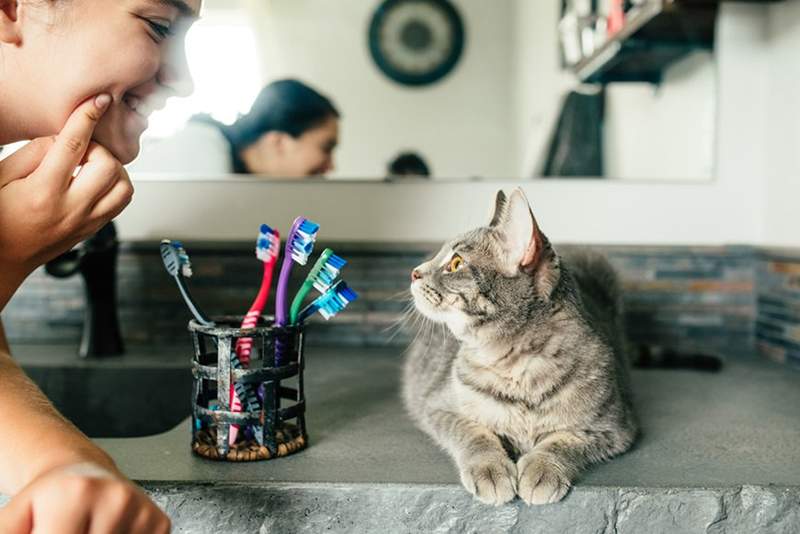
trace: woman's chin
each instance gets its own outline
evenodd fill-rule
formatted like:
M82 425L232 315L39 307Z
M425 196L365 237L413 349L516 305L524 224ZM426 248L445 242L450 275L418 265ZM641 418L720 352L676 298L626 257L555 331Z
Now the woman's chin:
M138 155L140 151L140 142L138 137L127 139L120 138L109 140L104 139L103 136L96 136L95 141L109 151L121 164L126 165L132 162Z
M140 149L140 139L147 126L147 119L130 111L120 114L117 109L112 109L110 114L104 117L99 124L95 131L94 140L103 147L110 151L112 155L124 165L130 163L138 156Z
M121 164L126 165L132 162L138 155L140 151L140 144L137 138L136 142L121 143L115 146L107 147L114 157L118 159Z

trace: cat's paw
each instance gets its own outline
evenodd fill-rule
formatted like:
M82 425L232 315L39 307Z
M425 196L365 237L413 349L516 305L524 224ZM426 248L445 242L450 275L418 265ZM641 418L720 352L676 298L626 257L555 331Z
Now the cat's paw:
M494 457L469 461L459 466L461 480L464 487L481 501L487 504L498 505L506 503L514 499L517 493L517 471L516 466L508 457Z
M567 494L571 486L570 480L566 478L552 462L545 457L533 453L522 457L517 464L517 469L519 474L518 485L518 494L527 504L538 505L558 502Z

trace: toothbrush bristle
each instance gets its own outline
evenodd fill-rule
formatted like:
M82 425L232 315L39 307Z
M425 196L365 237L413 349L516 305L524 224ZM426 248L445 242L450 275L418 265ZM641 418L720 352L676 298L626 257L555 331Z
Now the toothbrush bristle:
M267 224L262 224L260 228L260 232L257 240L256 255L260 261L265 262L271 259L276 259L279 251L280 241L277 231L273 230Z
M328 264L333 268L340 270L347 264L346 260L334 254L328 259Z
M313 247L319 230L319 225L305 218L298 227L292 240L291 247L291 256L293 260L302 265L306 265L309 257L313 251Z
M315 277L313 285L320 293L324 293L333 286L341 272L342 268L346 265L346 260L332 253L331 253Z
M193 273L190 259L181 242L179 241L172 241L172 247L176 250L177 254L180 264L181 273L183 276L188 278L192 276Z
M344 281L340 281L331 289L320 298L319 303L319 312L327 321L342 311L352 302L356 300L358 296Z

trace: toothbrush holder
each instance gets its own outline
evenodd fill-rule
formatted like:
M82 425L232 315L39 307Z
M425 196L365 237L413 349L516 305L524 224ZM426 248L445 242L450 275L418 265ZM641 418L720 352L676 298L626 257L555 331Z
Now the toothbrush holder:
M273 317L262 316L255 328L241 329L243 317L224 316L213 318L214 326L204 326L193 320L188 323L194 347L193 367L192 422L192 450L202 457L223 461L246 461L265 460L288 455L306 447L308 442L305 422L304 367L304 342L302 326L275 326ZM252 391L250 406L242 398L243 406L241 413L230 411L229 393L232 385ZM246 369L237 364L235 347L239 338L250 338L252 345L249 364ZM288 348L280 366L275 365L275 341ZM240 425L239 436L233 445L229 445L230 425Z

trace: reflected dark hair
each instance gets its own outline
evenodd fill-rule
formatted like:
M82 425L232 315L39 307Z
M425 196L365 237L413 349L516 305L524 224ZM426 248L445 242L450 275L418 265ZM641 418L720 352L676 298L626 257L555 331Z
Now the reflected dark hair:
M390 177L395 176L422 176L426 177L430 176L430 171L428 166L420 155L414 152L404 152L395 157L388 165L388 172Z
M248 113L240 117L232 125L225 125L205 114L193 116L190 120L215 125L231 143L235 172L247 172L240 158L241 151L254 143L266 133L273 131L286 133L297 139L307 131L319 126L331 118L340 118L340 113L329 99L302 82L292 79L285 79L272 82L263 88L257 97Z

